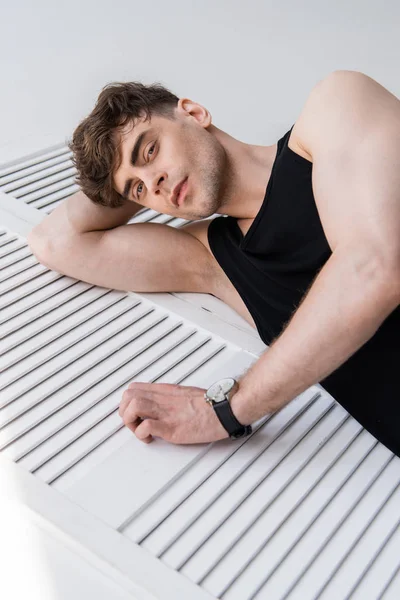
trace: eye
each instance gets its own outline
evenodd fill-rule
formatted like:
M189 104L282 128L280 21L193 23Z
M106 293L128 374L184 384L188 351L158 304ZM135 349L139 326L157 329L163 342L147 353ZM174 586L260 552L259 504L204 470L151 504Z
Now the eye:
M150 148L148 154L149 155L151 150L154 150L156 145L156 143L154 143Z
M139 187L143 184L141 182L137 185L136 189L136 193L138 197L142 194L138 192ZM155 142L150 148L148 152L148 155L150 155L150 151L154 151L156 144Z

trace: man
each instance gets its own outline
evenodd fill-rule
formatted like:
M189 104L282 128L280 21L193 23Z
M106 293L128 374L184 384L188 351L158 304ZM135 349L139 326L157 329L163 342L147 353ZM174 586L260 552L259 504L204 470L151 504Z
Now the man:
M389 448L400 456L400 388L395 375L400 356L400 100L364 73L342 70L330 74L313 88L294 127L276 144L267 147L244 144L212 125L210 111L185 97L179 99L161 85L119 84L104 88L91 114L76 129L71 144L82 190L67 200L30 233L27 241L40 261L55 270L100 286L137 292L178 291L213 293L247 318L270 347L224 397L224 415L214 401L205 402L205 389L167 384L132 383L122 396L119 412L125 424L145 443L158 436L176 444L206 442L227 438L233 423L241 429L269 413L276 411L312 385L321 382L348 411ZM177 228L155 223L125 224L142 207L196 222ZM224 216L206 220L216 213Z

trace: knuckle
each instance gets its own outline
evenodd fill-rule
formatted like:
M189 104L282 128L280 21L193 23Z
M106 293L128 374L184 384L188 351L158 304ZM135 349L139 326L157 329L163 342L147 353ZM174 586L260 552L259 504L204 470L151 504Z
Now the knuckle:
M131 398L130 407L131 411L135 412L135 413L144 411L146 407L146 401L142 398L136 396Z
M131 392L129 390L125 390L122 395L122 401L125 402L129 401L131 397Z
M177 431L174 431L174 430L167 436L167 440L172 443L175 444L179 444L180 442L180 436Z
M127 396L129 400L128 405L130 411L134 410L133 411L138 409L139 405L141 402L141 397L136 394L131 393L133 392L129 392L129 396Z
M131 423L132 421L132 419L129 413L129 411L125 411L123 415L122 414L122 419L125 425L127 425Z

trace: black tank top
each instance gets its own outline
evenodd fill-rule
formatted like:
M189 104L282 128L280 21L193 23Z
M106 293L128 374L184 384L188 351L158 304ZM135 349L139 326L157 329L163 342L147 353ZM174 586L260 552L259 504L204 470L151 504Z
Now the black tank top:
M261 339L268 345L281 333L320 270L332 254L321 224L312 189L312 163L292 150L287 144L294 125L278 142L276 155L262 205L247 233L243 236L236 219L230 216L218 216L208 226L208 243L216 259L240 295L252 316ZM400 305L387 318L372 338L357 351L342 365L319 383L373 435L400 457L400 378L399 374L400 356Z
M278 142L276 155L262 205L247 233L243 236L236 219L230 216L218 216L208 226L208 241L214 256L237 290L253 318L261 338L267 345L280 333L284 324L288 321L319 270L331 255L331 250L325 236L317 210L311 185L312 163L292 150L287 144L294 125Z

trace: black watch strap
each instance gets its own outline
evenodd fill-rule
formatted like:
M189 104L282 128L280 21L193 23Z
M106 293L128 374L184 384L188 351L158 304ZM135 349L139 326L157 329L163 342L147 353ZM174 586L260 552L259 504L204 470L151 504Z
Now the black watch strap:
M229 434L230 438L237 439L249 435L252 431L251 425L242 425L236 418L232 410L228 399L218 402L214 402L213 406L218 418L223 426Z

